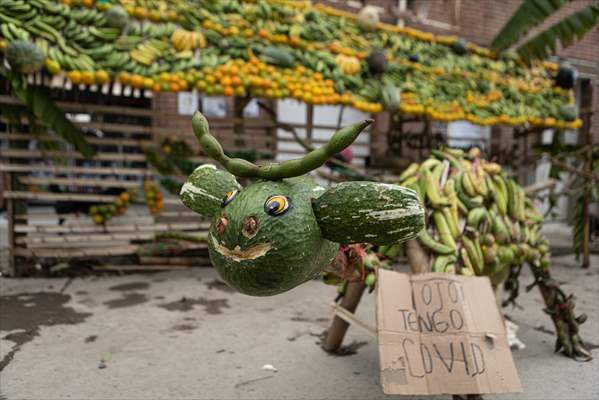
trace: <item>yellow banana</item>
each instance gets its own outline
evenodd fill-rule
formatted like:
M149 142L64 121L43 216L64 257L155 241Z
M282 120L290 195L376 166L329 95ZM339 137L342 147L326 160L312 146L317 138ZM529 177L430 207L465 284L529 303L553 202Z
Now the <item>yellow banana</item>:
M433 211L433 218L435 222L435 226L438 232L440 241L446 245L454 249L457 247L456 243L449 228L448 223L442 211Z
M462 174L462 176L461 183L467 195L471 197L476 197L477 193L474 187L471 177L471 171L467 171Z
M479 275L483 273L484 265L482 257L479 258L479 254L475 244L471 239L466 236L462 236L462 243L468 254L468 256L472 264L475 274Z
M460 253L463 264L463 266L460 270L460 274L467 276L474 276L475 274L474 268L467 251L465 248L461 248Z
M421 173L420 180L421 186L434 209L435 208L443 207L449 205L448 200L441 195L439 191L439 186L438 182L435 182L431 172L427 168L421 169Z

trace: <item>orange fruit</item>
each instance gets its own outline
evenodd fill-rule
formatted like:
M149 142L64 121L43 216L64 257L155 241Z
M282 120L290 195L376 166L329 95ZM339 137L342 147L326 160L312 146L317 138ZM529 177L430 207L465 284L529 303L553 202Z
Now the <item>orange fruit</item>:
M223 76L220 80L221 85L226 86L230 86L231 84L231 78L228 76Z
M108 82L109 82L110 78L109 73L104 70L99 70L95 72L95 81L98 85L102 85Z
M131 76L130 84L135 88L140 88L143 84L143 78L141 75L135 74Z
M133 16L138 19L143 20L141 19L146 19L147 15L147 11L145 8L141 7L135 7L133 11Z
M118 80L121 84L126 85L130 84L131 76L129 73L125 72L121 72L118 76Z
M223 89L223 94L226 96L232 96L234 95L234 91L233 87L229 86L224 86Z
M150 10L148 14L149 21L150 20L154 22L160 22L161 20L161 13L157 10Z
M69 71L67 75L69 79L72 83L76 85L80 84L82 80L82 76L81 72L77 71Z
M89 85L93 84L94 82L94 73L91 71L83 71L81 75L82 81L84 84Z

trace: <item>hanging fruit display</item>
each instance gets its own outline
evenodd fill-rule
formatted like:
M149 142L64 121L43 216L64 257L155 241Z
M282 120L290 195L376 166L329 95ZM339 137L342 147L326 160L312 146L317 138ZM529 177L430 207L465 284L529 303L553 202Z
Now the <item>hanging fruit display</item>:
M573 103L570 68L540 62L529 68L512 55L497 57L488 50L453 36L437 36L426 32L379 23L376 8L365 8L359 16L310 2L275 0L218 1L206 0L189 1L101 0L4 0L0 12L0 58L6 58L17 73L31 74L43 66L48 73L64 78L73 85L100 86L115 83L135 89L170 92L197 90L212 95L293 98L309 104L347 104L368 113L379 113L388 104L391 111L425 116L442 121L465 120L481 125L499 124L578 128L582 121L562 112L562 106ZM402 96L390 102L383 89L391 84Z
M160 212L164 206L164 201L163 196L158 185L149 180L144 180L144 193L149 212L154 215Z
M119 216L125 214L129 205L134 197L130 192L125 191L120 194L115 201L109 204L102 204L91 206L89 210L89 214L93 222L97 225L102 225L116 216Z

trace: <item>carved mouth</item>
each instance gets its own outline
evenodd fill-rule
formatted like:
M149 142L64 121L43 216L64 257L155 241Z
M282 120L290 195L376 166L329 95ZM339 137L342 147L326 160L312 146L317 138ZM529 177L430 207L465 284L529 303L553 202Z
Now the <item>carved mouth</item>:
M230 249L218 242L218 240L212 235L210 235L214 249L220 254L225 257L229 258L237 262L247 260L252 260L256 259L265 255L270 251L272 247L272 243L260 243L243 250L237 245L234 249Z

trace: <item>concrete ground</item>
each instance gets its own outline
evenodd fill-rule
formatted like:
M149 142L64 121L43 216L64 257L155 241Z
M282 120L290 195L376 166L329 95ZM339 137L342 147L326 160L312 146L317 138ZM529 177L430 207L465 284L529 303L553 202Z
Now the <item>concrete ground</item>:
M349 345L347 356L332 356L322 351L318 345L320 334L328 327L331 301L335 296L335 289L318 282L310 282L282 295L268 298L254 298L235 293L218 281L214 270L206 268L183 270L143 275L99 276L71 279L0 279L0 399L336 399L385 399L379 384L377 342L358 328L350 328L345 343ZM510 309L506 312L519 326L518 336L528 347L513 353L525 392L518 395L484 396L488 399L598 399L599 392L599 256L593 256L592 268L586 271L574 267L573 256L561 256L554 259L554 275L567 291L575 291L578 297L577 310L588 314L588 320L582 327L582 334L593 349L594 362L579 363L553 353L553 328L537 291L523 292L519 300L524 309ZM374 325L374 295L366 295L358 309L358 316ZM522 276L521 287L533 281L527 270ZM270 363L278 372L262 369Z

